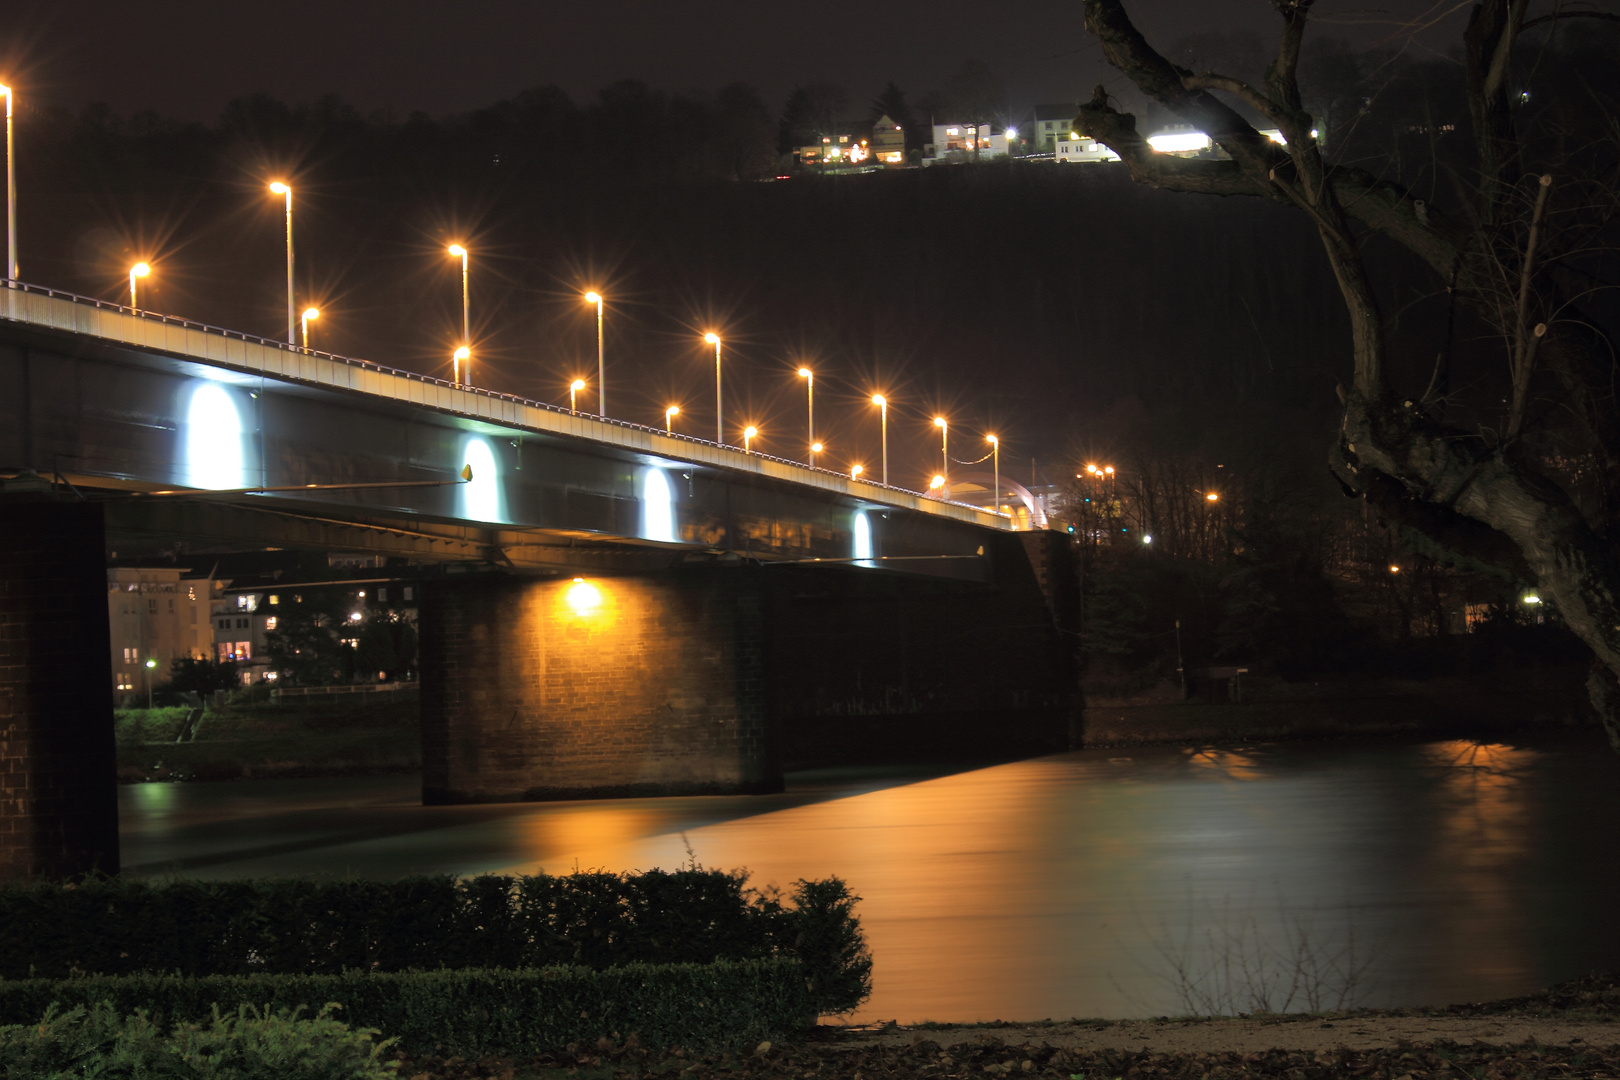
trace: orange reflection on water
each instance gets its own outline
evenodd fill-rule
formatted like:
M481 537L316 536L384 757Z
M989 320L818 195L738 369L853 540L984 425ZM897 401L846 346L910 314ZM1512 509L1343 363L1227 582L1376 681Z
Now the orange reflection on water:
M1493 983L1515 993L1511 979L1535 965L1528 949L1528 914L1521 892L1524 870L1532 855L1539 824L1539 805L1527 783L1531 769L1542 757L1539 751L1496 743L1450 740L1422 746L1425 764L1438 771L1439 786L1434 793L1433 839L1429 862L1433 888L1445 895L1453 916L1442 925L1452 945L1445 950L1481 988L1480 998L1494 996Z

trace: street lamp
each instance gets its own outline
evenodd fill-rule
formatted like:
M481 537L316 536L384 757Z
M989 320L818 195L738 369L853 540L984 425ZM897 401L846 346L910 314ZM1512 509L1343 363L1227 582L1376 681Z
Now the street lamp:
M14 156L13 121L15 92L9 85L0 85L0 93L6 97L6 174L7 196L7 249L6 278L14 281L19 275L16 246L16 202Z
M851 474L851 479L858 479L864 471L864 466L859 464L852 465Z
M930 489L934 491L938 491L940 498L944 498L945 476L937 474L931 478Z
M944 478L948 476L949 467L948 448L948 425L946 419L942 417L934 417L934 424L940 428L942 433L942 474L941 478L943 487Z
M807 379L808 431L807 430L808 443L812 446L810 465L814 464L814 454L819 448L814 436L813 389L814 381L813 372L806 367L799 367L798 376Z
M137 280L150 274L151 267L146 262L140 262L131 267L129 274L130 297L132 310L138 310L137 293Z
M463 384L463 375L467 376L466 382L470 385L470 349L464 345L457 348L453 354L453 384L459 386ZM462 362L466 362L466 368L462 367Z
M270 184L269 189L272 193L283 195L285 199L287 282L287 330L289 346L297 343L294 334L295 313L294 292L294 252L292 206L292 188L284 182L277 181Z
M145 680L147 685L148 695L148 708L150 711L153 707L152 671L157 667L157 659L149 658L144 662L145 674Z
M302 347L307 351L309 347L309 322L319 319L320 311L316 307L309 307L302 313L301 322L301 333Z
M714 345L716 362L716 398L717 420L717 444L724 446L722 411L723 407L722 394L721 352L722 346L721 340L718 335L712 332L704 334L704 341Z
M672 419L681 412L678 406L670 405L664 412L666 423L666 434L672 434Z
M470 346L470 314L469 291L469 254L466 248L459 244L450 244L447 250L450 255L461 258L462 264L463 304L463 346Z
M992 444L992 454L994 465L994 488L992 508L999 513L999 440L995 434L986 435L986 440Z
M758 435L758 429L751 425L744 428L745 453L751 451L751 440Z
M1205 495L1206 500L1211 503L1214 503L1218 501L1220 497L1218 493L1211 491Z
M810 446L810 459L809 464L811 468L815 468L815 456L824 450L824 445L820 442L812 442Z
M883 486L888 487L888 468L886 430L887 400L883 395L873 395L872 402L880 407L881 413L881 422L882 470Z
M596 305L597 310L598 350L599 371L598 392L599 415L605 419L606 414L605 405L604 317L604 298L595 291L590 291L585 294L586 301Z
M577 401L576 396L578 391L585 389L586 383L580 379L576 379L571 382L569 389L570 395L570 410L571 414L577 414Z

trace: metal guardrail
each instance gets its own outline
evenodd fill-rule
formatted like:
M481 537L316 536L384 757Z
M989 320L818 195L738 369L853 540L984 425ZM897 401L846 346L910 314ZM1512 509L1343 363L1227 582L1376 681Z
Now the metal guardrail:
M738 469L857 497L869 501L963 520L993 528L1012 529L1010 515L905 489L853 478L845 474L646 425L570 411L548 403L465 385L365 360L304 348L286 342L16 280L5 280L0 295L0 318L142 346L255 374L388 397L480 420L591 440L700 464ZM161 342L148 341L150 334L110 334L98 319L37 317L32 304L15 302L16 292L136 321L136 326L165 327ZM169 341L168 328L255 346L298 361L294 366L261 358L257 364L245 352L235 359ZM321 378L320 363L372 376L373 386L358 385L355 379ZM383 383L395 379L439 392L434 394L389 393ZM456 408L457 396L466 396L469 408ZM306 370L305 359L317 363L315 370ZM507 407L477 408L480 403ZM675 446L654 446L660 439Z

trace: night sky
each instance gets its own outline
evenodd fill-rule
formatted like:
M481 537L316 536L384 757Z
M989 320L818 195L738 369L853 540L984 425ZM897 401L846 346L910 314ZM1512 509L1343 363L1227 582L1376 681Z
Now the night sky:
M533 86L556 83L579 101L618 79L638 78L662 89L706 94L731 81L751 82L775 106L797 82L830 81L848 88L854 112L891 78L914 96L943 86L954 69L971 56L1006 74L1014 104L1081 100L1100 80L1120 94L1125 88L1083 29L1083 7L1075 0L1013 0L996 4L959 0L819 0L815 3L748 0L601 0L588 4L533 0L282 0L268 4L191 0L116 4L101 0L7 0L0 67L27 90L28 100L78 109L98 100L123 113L151 109L182 119L211 120L232 97L260 90L293 102L335 92L364 112L386 108L437 114L475 109ZM1455 39L1467 4L1404 0L1378 5L1352 0L1326 0L1317 7L1316 33L1370 44L1403 36L1408 18L1430 15L1418 47L1443 49ZM1278 20L1264 0L1148 0L1129 7L1148 37L1162 43L1193 34L1253 32L1269 38Z

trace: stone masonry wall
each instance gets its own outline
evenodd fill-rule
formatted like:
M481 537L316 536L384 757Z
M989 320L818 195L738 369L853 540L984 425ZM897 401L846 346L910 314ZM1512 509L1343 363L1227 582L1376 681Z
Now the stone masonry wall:
M0 500L0 880L67 877L93 870L116 874L119 867L109 634L106 606L104 533L101 508L93 504Z
M422 608L424 799L428 803L780 790L772 731L767 727L761 602L745 571L707 568L628 578L538 580L496 575L449 577L428 587Z

